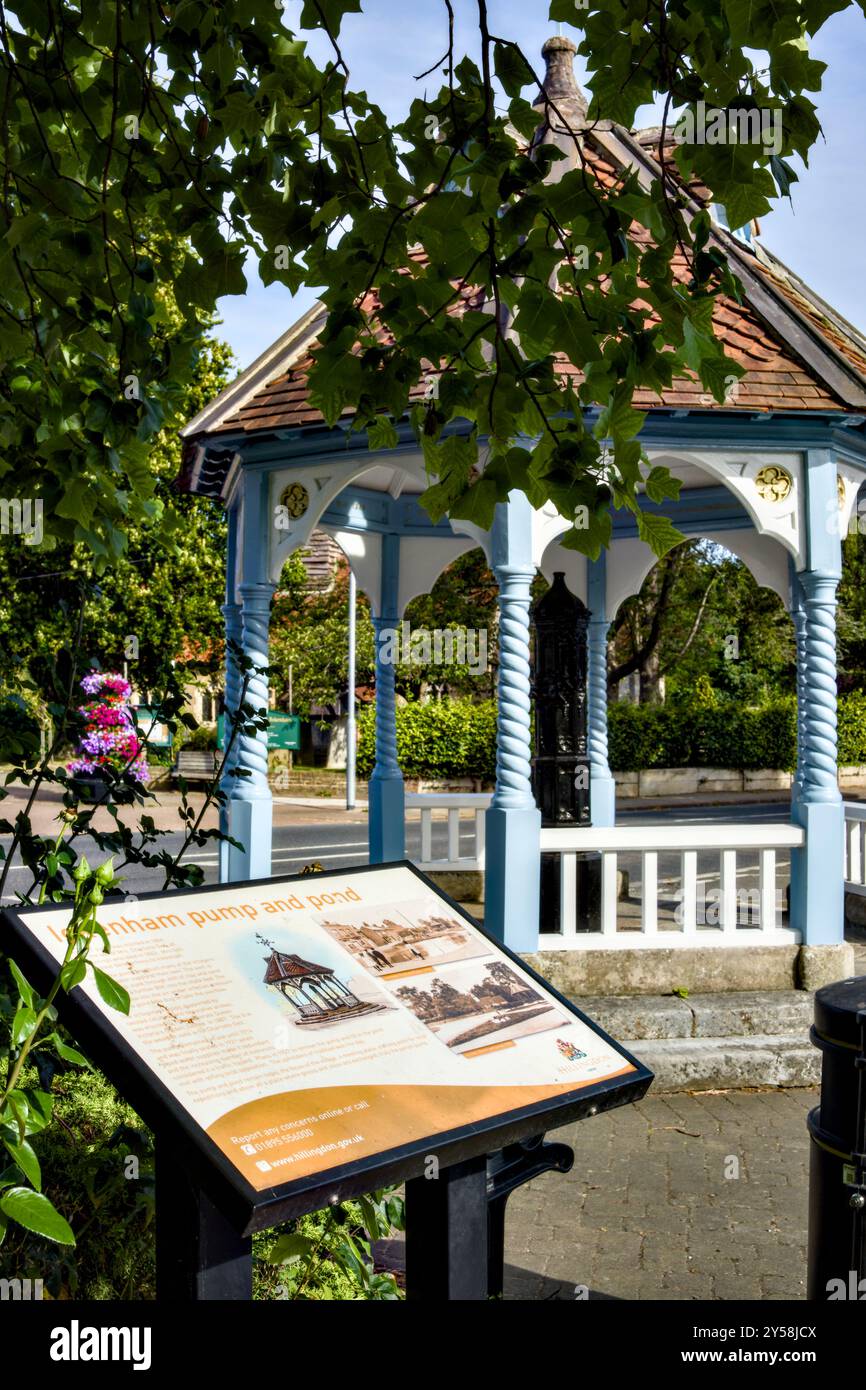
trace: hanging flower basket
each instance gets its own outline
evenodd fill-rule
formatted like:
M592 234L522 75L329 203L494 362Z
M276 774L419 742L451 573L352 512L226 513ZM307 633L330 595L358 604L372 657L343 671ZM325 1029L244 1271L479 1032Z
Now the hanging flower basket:
M90 700L79 709L86 721L86 729L79 741L76 758L66 767L86 789L93 799L108 800L106 793L110 770L118 772L125 771L140 784L147 783L149 776L144 744L137 731L129 705L131 690L129 683L118 673L92 672L81 680L81 688Z

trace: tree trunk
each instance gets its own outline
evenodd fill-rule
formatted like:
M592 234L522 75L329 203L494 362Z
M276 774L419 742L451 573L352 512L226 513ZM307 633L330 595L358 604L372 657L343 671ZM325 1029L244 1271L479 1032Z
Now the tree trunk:
M639 701L641 705L661 703L664 699L664 679L659 670L659 654L657 646L646 656L639 669L640 689Z

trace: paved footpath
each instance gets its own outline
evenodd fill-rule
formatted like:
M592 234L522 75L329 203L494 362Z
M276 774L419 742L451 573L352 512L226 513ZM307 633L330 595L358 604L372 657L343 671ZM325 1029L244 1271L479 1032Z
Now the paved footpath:
M804 1299L809 1149L805 1120L819 1100L817 1088L787 1090L680 1093L653 1097L551 1133L549 1138L566 1141L575 1149L575 1166L569 1174L548 1173L516 1192L509 1201L506 1235L506 1299L574 1299L576 1285L587 1285L591 1297L627 1299Z

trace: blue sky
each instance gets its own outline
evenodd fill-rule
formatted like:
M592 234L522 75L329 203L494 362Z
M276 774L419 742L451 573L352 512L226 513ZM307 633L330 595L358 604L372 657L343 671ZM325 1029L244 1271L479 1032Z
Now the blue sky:
M866 331L866 282L862 272L866 190L864 178L864 117L866 113L866 17L854 6L830 19L812 42L812 55L828 64L822 92L815 97L825 137L812 152L809 169L799 168L800 182L792 188L793 206L781 200L761 225L762 241L852 323ZM364 0L364 14L347 16L341 41L355 87L364 89L396 120L425 85L414 81L412 75L428 67L445 49L444 7L441 0ZM232 345L240 370L247 366L314 302L315 292L305 290L292 297L281 285L262 286L253 263L249 264L247 295L224 298L218 306L223 322L216 332ZM490 0L491 28L518 40L540 69L540 45L558 27L545 20L545 0ZM454 0L459 53L472 41L475 0ZM300 10L300 0L287 0L284 6L290 28ZM327 43L315 34L310 47L317 55L327 52ZM647 107L638 119L651 125L657 113ZM431 94L437 86L435 74L425 83Z

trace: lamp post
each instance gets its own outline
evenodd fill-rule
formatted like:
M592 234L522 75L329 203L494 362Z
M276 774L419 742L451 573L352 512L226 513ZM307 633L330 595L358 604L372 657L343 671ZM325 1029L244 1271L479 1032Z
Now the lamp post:
M347 747L346 780L346 807L349 811L355 807L356 783L356 732L355 709L356 661L356 581L354 572L350 567L349 571L348 654L348 699L346 733Z

